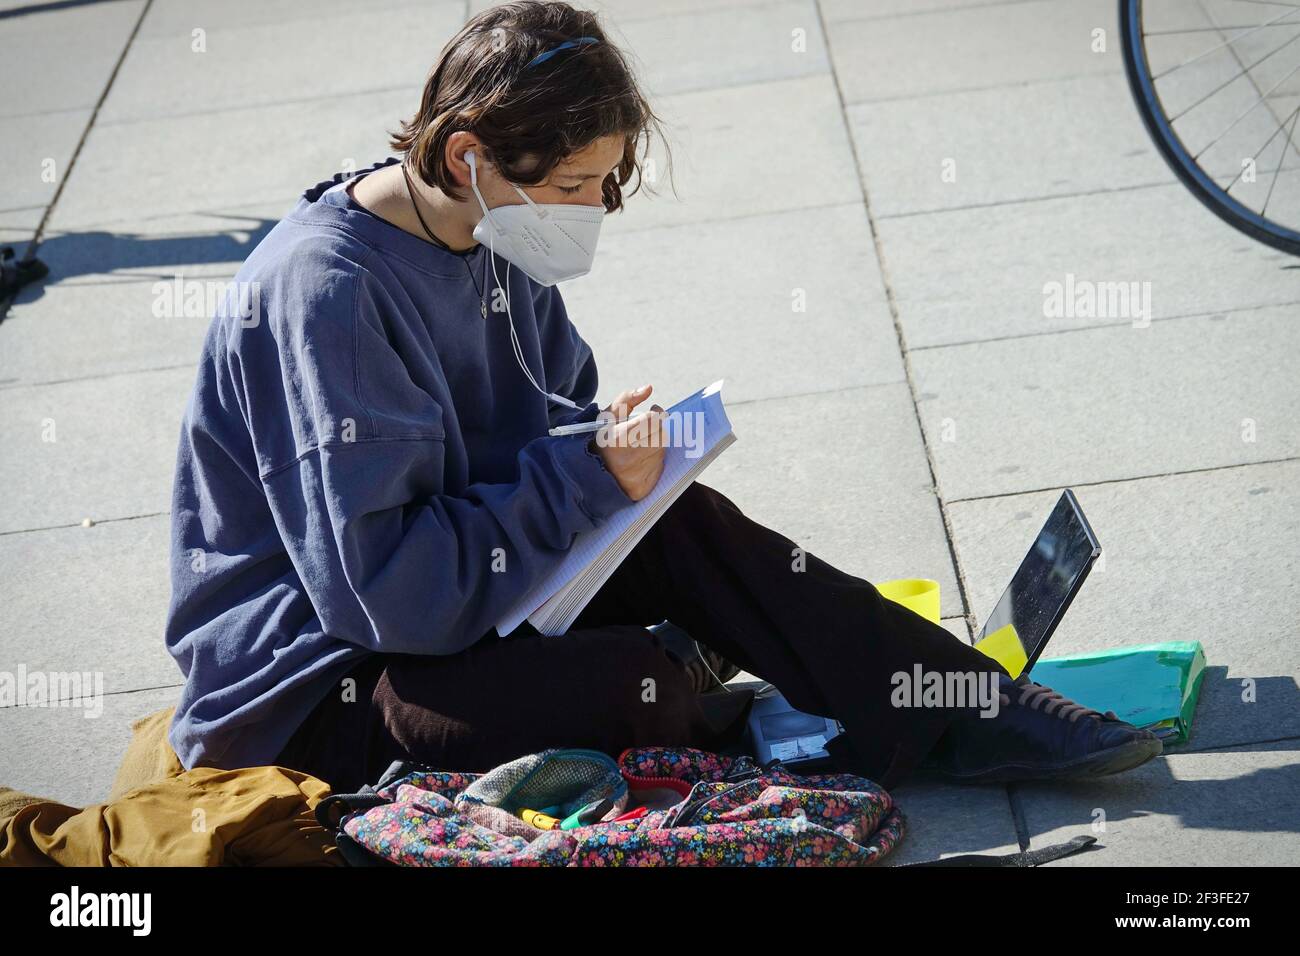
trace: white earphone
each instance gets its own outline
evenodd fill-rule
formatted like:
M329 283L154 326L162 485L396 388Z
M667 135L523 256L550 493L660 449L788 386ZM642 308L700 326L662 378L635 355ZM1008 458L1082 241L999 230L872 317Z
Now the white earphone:
M482 209L488 225L486 230L493 278L497 289L504 292L507 315L510 329L511 340L517 361L529 381L535 389L556 403L574 410L579 410L583 408L566 397L547 391L540 386L528 368L523 356L522 349L513 323L508 282L510 263L507 258L507 283L503 286L497 273L494 236L498 231L488 208L479 191L477 183L477 165L474 151L468 151L465 155L471 174L471 187ZM530 205L537 207L529 200Z

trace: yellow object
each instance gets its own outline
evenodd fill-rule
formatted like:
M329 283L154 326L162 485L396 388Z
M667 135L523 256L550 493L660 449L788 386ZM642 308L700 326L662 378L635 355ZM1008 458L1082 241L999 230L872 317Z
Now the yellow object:
M1027 656L1014 625L1009 623L983 638L974 645L976 649L997 661L1004 667L1009 675L1014 679L1020 675L1027 663Z
M133 737L107 802L79 808L0 787L0 867L15 865L110 866L205 866L222 865L343 866L333 835L315 820L315 807L331 790L322 780L289 769L269 766L228 771L202 767L186 772L165 737L173 712L169 707L132 723Z
M344 866L331 834L315 820L314 808L331 790L322 780L285 768L267 766L229 771L199 767L130 791L116 801L80 808L0 790L0 866L215 866L219 865Z
M543 830L549 830L558 829L561 821L554 817L532 809L522 808L519 813L524 822L533 827Z
M904 606L933 623L940 623L940 591L938 582L930 579L898 579L881 583L876 587L881 596ZM1013 624L1008 624L977 642L974 647L1001 664L1012 678L1018 677L1027 663L1027 656Z
M881 596L904 606L933 623L939 624L940 618L940 595L938 582L930 579L897 579L876 585Z
M164 778L180 775L185 769L171 746L167 736L175 708L166 708L132 722L132 736L119 767L108 797L108 802L113 803L130 791Z

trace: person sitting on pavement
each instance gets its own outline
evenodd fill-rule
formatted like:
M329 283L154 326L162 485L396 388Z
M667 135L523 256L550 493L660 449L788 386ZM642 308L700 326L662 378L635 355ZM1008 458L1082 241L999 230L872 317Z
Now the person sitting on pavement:
M665 428L649 384L626 390L598 409L596 357L569 316L556 284L590 269L600 223L643 184L651 142L661 129L624 56L592 14L561 3L521 2L493 7L471 18L441 52L415 111L392 137L397 156L312 186L248 257L208 331L181 431L173 494L171 596L164 639L186 679L169 737L185 767L277 764L309 772L344 790L375 781L394 758L473 772L549 747L587 747L614 754L635 745L735 746L751 697L708 693L690 661L646 627L668 619L700 643L715 671L731 663L776 686L797 709L838 719L846 732L829 744L836 765L893 786L923 765L965 781L1099 776L1137 766L1162 751L1156 736L1008 675L998 662L743 513L727 496L697 480L662 515L561 637L543 637L526 624L504 637L495 624L588 531L651 493L663 469ZM969 675L997 689L996 717L950 700L931 707L894 706L892 677L919 667L943 675ZM603 433L549 436L552 426L609 417ZM853 507L834 486L820 491L836 508ZM631 314L605 314L600 322L632 322Z

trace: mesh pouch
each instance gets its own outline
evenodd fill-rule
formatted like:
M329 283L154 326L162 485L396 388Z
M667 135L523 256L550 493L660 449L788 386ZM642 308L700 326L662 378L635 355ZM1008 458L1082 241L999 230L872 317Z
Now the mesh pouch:
M620 812L627 802L628 787L613 759L599 751L576 749L558 749L524 756L494 769L475 780L455 800L456 808L473 821L499 832L533 839L542 832L524 822L518 815L523 809L554 809L553 816L564 817L595 801L609 799Z

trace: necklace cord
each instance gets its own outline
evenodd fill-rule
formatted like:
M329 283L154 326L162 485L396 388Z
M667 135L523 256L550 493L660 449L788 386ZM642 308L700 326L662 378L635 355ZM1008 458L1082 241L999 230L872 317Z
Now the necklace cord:
M452 251L449 246L437 237L424 219L420 210L406 165L402 162L401 167L411 204L417 218L425 232L433 243L450 252ZM462 258L468 273L481 300L481 312L486 318L486 303L485 286L481 288L466 257Z
M524 359L522 347L513 323L510 289L508 281L510 264L507 260L506 284L503 288L497 272L492 234L492 230L488 230L488 255L493 279L499 289L503 289L512 347L518 362L526 377L537 391L561 404L576 409L581 407L564 397L547 392L536 380ZM402 162L402 171L414 212L422 228L435 244L450 251L449 247L436 237L422 216L405 162ZM476 289L480 294L482 315L486 319L486 306L487 270L485 266L485 285L480 289L467 260L465 264ZM474 163L470 168L474 172Z

